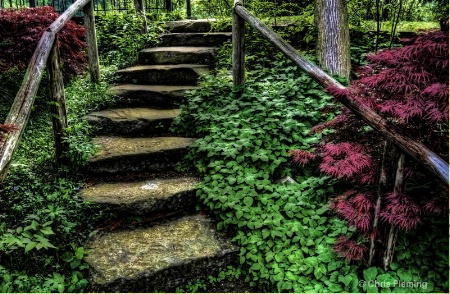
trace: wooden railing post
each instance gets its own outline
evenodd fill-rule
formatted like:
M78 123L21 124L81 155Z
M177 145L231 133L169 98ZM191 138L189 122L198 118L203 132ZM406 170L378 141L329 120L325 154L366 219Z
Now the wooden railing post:
M46 65L49 78L50 90L50 104L55 143L55 150L57 162L61 165L64 161L64 154L68 149L68 145L63 141L64 129L67 128L67 117L65 99L63 77L60 68L60 60L57 35L51 49Z
M237 15L233 8L232 33L233 53L232 57L233 73L233 79L234 87L239 88L243 88L245 83L245 43L244 39L245 35L245 23L244 19ZM238 6L242 6L242 0L234 0L234 7Z
M91 81L97 84L100 80L100 72L99 63L98 50L96 36L93 0L92 0L83 7L84 15L84 20L86 29L86 33L87 47Z
M374 220L372 226L372 232L370 240L369 258L368 262L371 266L373 262L378 249L374 240L380 236L376 236L376 234L379 230L379 222L381 206L385 194L393 191L394 187L395 179L394 174L397 168L396 164L398 156L398 150L395 146L389 139L384 142L384 149L381 162L381 167L380 171L376 203L374 215Z
M192 17L191 2L190 0L186 0L186 9L187 19L191 19Z
M385 271L389 271L389 266L392 262L394 254L395 249L395 245L398 233L398 227L391 224L388 229L386 240L386 249L384 253L383 262L383 267ZM402 152L398 158L397 165L397 169L395 174L394 191L395 194L403 194L405 185L404 178L405 154Z

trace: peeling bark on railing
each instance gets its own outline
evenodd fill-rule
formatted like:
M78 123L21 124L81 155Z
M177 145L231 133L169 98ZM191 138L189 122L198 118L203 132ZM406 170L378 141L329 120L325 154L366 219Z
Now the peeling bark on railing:
M428 170L437 176L444 184L449 185L449 164L446 162L424 145L412 139L405 134L397 127L379 115L369 107L352 97L344 96L338 100L352 111L356 115L392 142L403 151L413 157ZM318 67L299 55L297 51L289 44L274 32L240 4L235 5L234 12L241 17L284 53L287 57L293 61L310 76L325 87L333 86L340 89L346 89L346 88Z
M52 47L47 63L47 72L49 77L50 95L49 99L52 116L53 132L54 133L56 158L59 164L64 163L64 154L68 149L68 145L63 139L64 133L64 129L67 128L67 116L65 99L63 78L60 66L60 60L58 44L58 39L57 36Z
M18 144L29 117L34 100L39 86L49 53L55 39L55 34L51 32L45 32L39 41L38 48L33 55L29 66L20 89L16 96L10 111L6 119L4 124L13 124L18 129L10 134L0 149L0 183L4 178L13 154Z
M57 33L64 27L65 23L69 20L80 10L88 3L92 0L79 0L70 6L48 27L48 31L50 31L56 34Z

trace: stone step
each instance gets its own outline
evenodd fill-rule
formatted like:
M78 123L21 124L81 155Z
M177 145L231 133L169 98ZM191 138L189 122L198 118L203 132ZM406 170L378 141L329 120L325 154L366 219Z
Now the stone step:
M117 71L116 76L120 83L142 84L149 85L196 85L200 74L208 72L208 65L188 64L178 64L176 65L146 65L136 66Z
M145 64L149 65L158 64L212 64L214 60L214 48L210 47L192 47L175 46L171 47L164 47L150 48L144 49L139 52L139 64Z
M213 24L216 20L214 19L200 19L196 20L191 20L173 21L165 22L166 27L170 32L175 33L189 32L192 33L202 33L210 32ZM230 32L231 30L231 26L223 27L223 31Z
M86 118L90 124L94 126L95 128L94 134L113 135L136 136L144 136L153 135L170 134L169 129L175 117L179 115L181 111L178 109L168 109L164 110L160 109L144 108L122 108L120 109L112 109L93 112L87 115Z
M200 182L195 178L189 177L179 177L181 178L160 179L160 178L136 182L102 183L85 188L79 193L84 201L101 204L115 210L123 211L137 215L143 215L154 212L161 211L177 211L184 210L195 207L195 185Z
M98 152L89 158L87 169L87 173L106 174L113 174L123 172L162 172L168 170L172 170L174 166L187 152L187 148L194 140L193 138L171 137L137 138L132 138L108 136L102 136L93 138L93 142L98 148Z
M222 45L225 41L231 40L232 34L231 32L221 32L219 33L171 33L162 35L162 46L199 46L216 47Z
M140 107L145 106L149 107L166 109L169 108L178 108L182 101L186 91L197 89L197 86L178 86L156 85L144 85L124 84L111 87L109 92L113 95L116 96L114 104L117 107Z
M153 227L113 232L94 237L87 245L87 251L84 259L90 266L92 292L152 292L156 290L171 292L191 279L201 279L216 274L230 265L236 262L238 250L230 241L216 232L214 224L208 219L200 215L193 215Z

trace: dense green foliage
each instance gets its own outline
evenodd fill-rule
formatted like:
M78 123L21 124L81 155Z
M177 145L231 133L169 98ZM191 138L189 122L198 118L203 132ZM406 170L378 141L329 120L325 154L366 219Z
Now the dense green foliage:
M420 230L414 235L401 236L396 249L395 261L387 273L376 267L369 268L362 262L349 262L337 256L333 247L339 235L354 236L354 228L349 228L347 223L338 219L328 210L327 201L347 187L315 173L314 167L299 170L289 163L289 151L300 146L307 150L320 140L320 135L309 133L311 127L316 123L333 117L335 111L330 98L318 85L279 54L269 54L275 50L262 41L253 38L247 42L247 86L240 99L232 86L231 77L227 71L219 71L216 77L206 76L199 90L190 93L176 126L184 133L202 138L195 142L187 158L185 167L191 165L204 179L199 187L198 196L203 203L203 208L211 211L217 216L219 229L226 229L234 236L234 240L241 248L239 259L246 280L263 291L287 291L350 292L371 291L416 292L447 291L448 283L446 266L448 241L438 233L446 221L428 219L425 226L433 230ZM220 50L218 65L229 64L229 45ZM189 284L185 291L197 287L206 287L205 282ZM399 285L392 281L416 282L415 284ZM291 182L286 176L290 176L296 183ZM374 279L381 284L373 284Z
M153 22L148 22L148 34L142 34L143 22L142 18L133 11L129 11L122 13L113 13L102 15L97 18L97 25L96 29L99 52L102 58L102 62L109 65L113 64L121 68L136 64L137 60L138 52L147 46L152 47L158 43L159 34L162 33L157 24Z
M68 154L69 164L59 168L55 161L51 116L46 98L49 94L45 76L44 76L31 116L6 178L0 190L0 260L0 292L84 292L88 284L86 278L88 266L82 260L84 253L83 245L90 234L96 232L96 224L110 217L109 213L79 199L78 192L83 183L80 173L87 157L95 151L89 135L90 128L83 116L89 112L104 106L112 99L107 94L108 83L106 81L96 85L90 83L88 78L80 76L72 81L65 89L69 126L66 130L66 140L69 146ZM152 26L152 33L144 38L139 32L140 20L130 14L118 18L105 16L98 22L99 42L103 61L102 75L105 80L110 79L111 72L119 67L136 62L137 52L150 40L155 40L158 31ZM0 75L0 117L4 119L23 79L24 71L13 68Z
M89 141L87 122L81 118L86 113L105 102L106 84L92 85L85 79L78 79L66 88L66 94L69 124L66 135L70 148L68 156L71 163L69 167L59 168L55 162L51 119L44 90L38 95L33 112L7 176L1 188L0 209L1 213L0 240L0 257L2 261L0 274L3 278L0 282L0 292L66 292L83 291L87 284L85 277L87 266L82 260L84 252L83 245L88 233L94 230L94 225L105 214L94 206L84 203L78 198L77 193L82 184L82 180L77 173L89 154L94 151L94 147ZM11 100L2 100L2 111L9 107Z

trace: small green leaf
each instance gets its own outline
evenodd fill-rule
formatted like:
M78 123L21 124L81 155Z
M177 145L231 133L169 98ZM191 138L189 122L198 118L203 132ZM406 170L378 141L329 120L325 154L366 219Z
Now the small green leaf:
M248 197L248 196L244 198L243 202L245 205L250 207L250 205L251 207L253 203L253 199L252 197Z
M371 267L363 271L363 276L366 282L375 280L376 276L377 278L378 271L376 267Z
M28 243L25 247L25 253L33 249L34 248L35 248L38 243L36 242L35 242L32 241Z
M40 228L40 232L41 232L45 235L50 235L55 234L52 230L52 228L50 227L45 227L41 229Z

